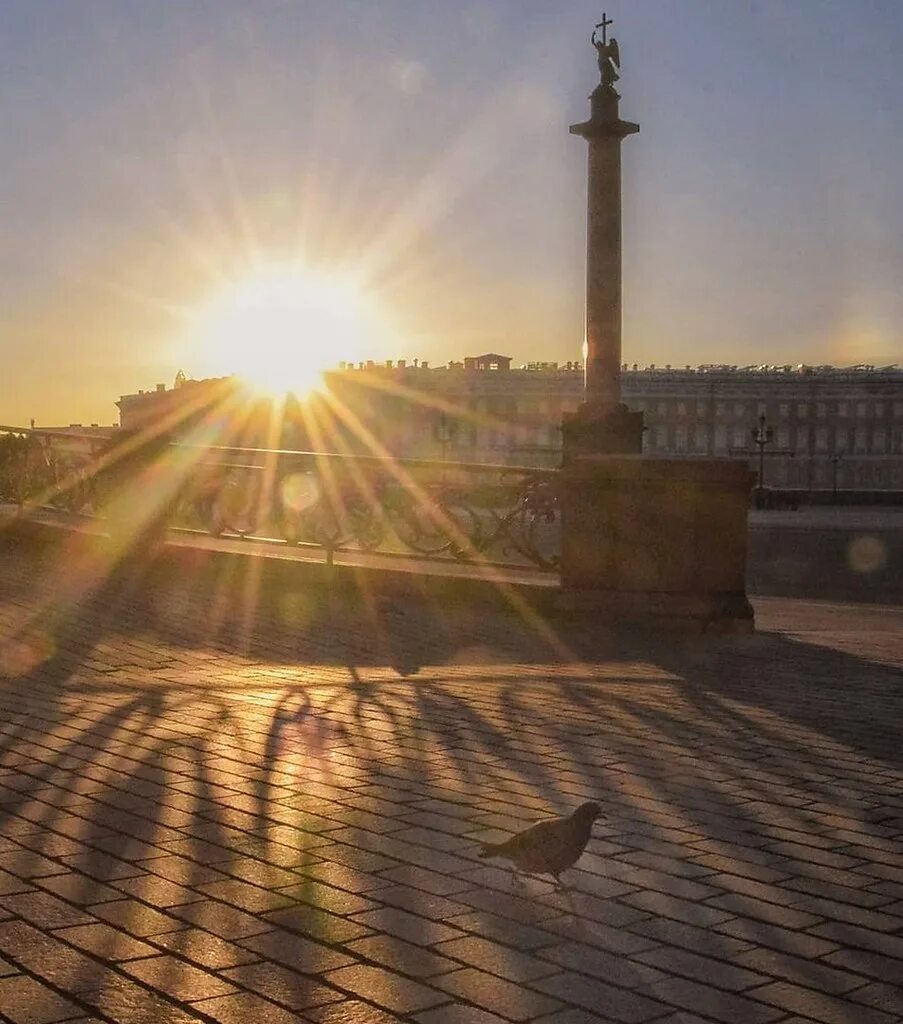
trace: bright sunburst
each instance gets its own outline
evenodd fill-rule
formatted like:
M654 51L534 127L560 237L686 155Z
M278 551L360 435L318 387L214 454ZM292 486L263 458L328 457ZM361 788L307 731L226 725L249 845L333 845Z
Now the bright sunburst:
M385 324L374 302L353 281L295 266L266 268L225 288L205 306L194 322L193 328L204 373L237 375L253 387L276 393L292 392L304 395L321 384L322 372L341 360L356 361L373 355L385 339Z

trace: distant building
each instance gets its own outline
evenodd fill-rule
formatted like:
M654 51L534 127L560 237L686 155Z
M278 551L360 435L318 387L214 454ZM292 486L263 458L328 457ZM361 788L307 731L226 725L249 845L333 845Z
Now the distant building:
M645 453L747 458L756 469L759 459L750 434L762 414L774 433L766 448L765 482L774 487L830 488L836 482L839 488L876 489L903 488L903 367L760 366L640 367L623 367L621 388L626 405L645 414ZM471 461L557 465L560 459L562 415L575 410L582 399L583 371L580 363L531 363L513 370L510 357L487 354L437 368L405 363L346 367L328 375L331 390L347 399L396 453Z
M762 414L773 433L765 452L765 481L769 486L808 488L903 489L903 367L743 366L623 367L623 401L645 416L644 451L650 454L745 458L757 469L759 456L750 436ZM314 394L306 403L288 402L278 444L285 447L464 461L553 466L560 464L562 418L582 401L583 369L579 363L534 362L513 369L511 357L489 352L435 368L420 360L344 364L325 374L329 398ZM118 404L123 429L142 428L167 418L176 424L214 416L217 409L236 401L237 382L230 378L191 382L182 376L173 386L121 397ZM263 405L236 418L223 418L218 442L272 446L271 408Z

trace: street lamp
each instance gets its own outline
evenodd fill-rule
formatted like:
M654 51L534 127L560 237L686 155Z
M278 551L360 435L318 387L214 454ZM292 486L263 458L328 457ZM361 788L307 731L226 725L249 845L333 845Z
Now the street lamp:
M751 439L758 449L759 457L758 491L761 499L764 487L764 463L765 447L773 442L773 429L767 425L765 413L760 413L757 424L751 431Z
M838 482L838 466L843 457L841 453L834 451L829 457L832 464L832 503L837 504Z
M440 411L439 416L435 424L434 433L436 440L440 443L442 452L442 461L447 461L447 449L449 444L455 440L457 433L457 425L455 421L450 421L444 411Z

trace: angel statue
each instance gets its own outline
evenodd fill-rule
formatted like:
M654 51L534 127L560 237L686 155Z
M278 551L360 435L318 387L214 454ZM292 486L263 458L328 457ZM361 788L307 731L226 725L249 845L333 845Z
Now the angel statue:
M612 23L603 13L603 20L595 26L592 36L592 43L597 50L598 56L598 63L602 84L607 87L612 87L619 78L616 68L620 68L620 60L618 44L615 38L607 39L607 26ZM600 27L602 31L601 40L598 34Z

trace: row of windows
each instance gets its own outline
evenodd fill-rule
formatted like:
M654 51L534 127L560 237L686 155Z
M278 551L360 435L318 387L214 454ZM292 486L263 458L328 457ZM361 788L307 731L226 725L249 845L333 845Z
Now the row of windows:
M703 453L710 450L710 445L715 452L725 452L731 449L756 450L749 430L743 427L730 428L719 423L712 433L706 425L698 425L691 430L688 426L678 425L672 429L665 425L658 425L647 434L652 450L684 452L692 451ZM857 427L853 429L839 428L832 431L827 427L817 427L812 436L814 451L818 453L845 452L884 454L903 454L903 427L895 427L890 433L884 428ZM768 450L773 451L784 450L804 454L809 452L810 432L808 428L798 428L794 431L783 425L776 430Z
M811 407L810 403L780 403L769 410L766 402L757 403L716 401L713 406L716 418L746 418L762 415L776 415L783 420L795 415L797 419L808 419ZM903 418L903 402L864 401L840 401L835 403L819 402L814 403L815 417L826 418L830 412L841 418L853 416L860 418L874 417L881 418L891 411L895 418ZM658 400L638 400L630 403L635 409L664 417L672 410L679 416L686 416L694 407L697 418L704 418L709 415L710 403L702 399L695 402Z

